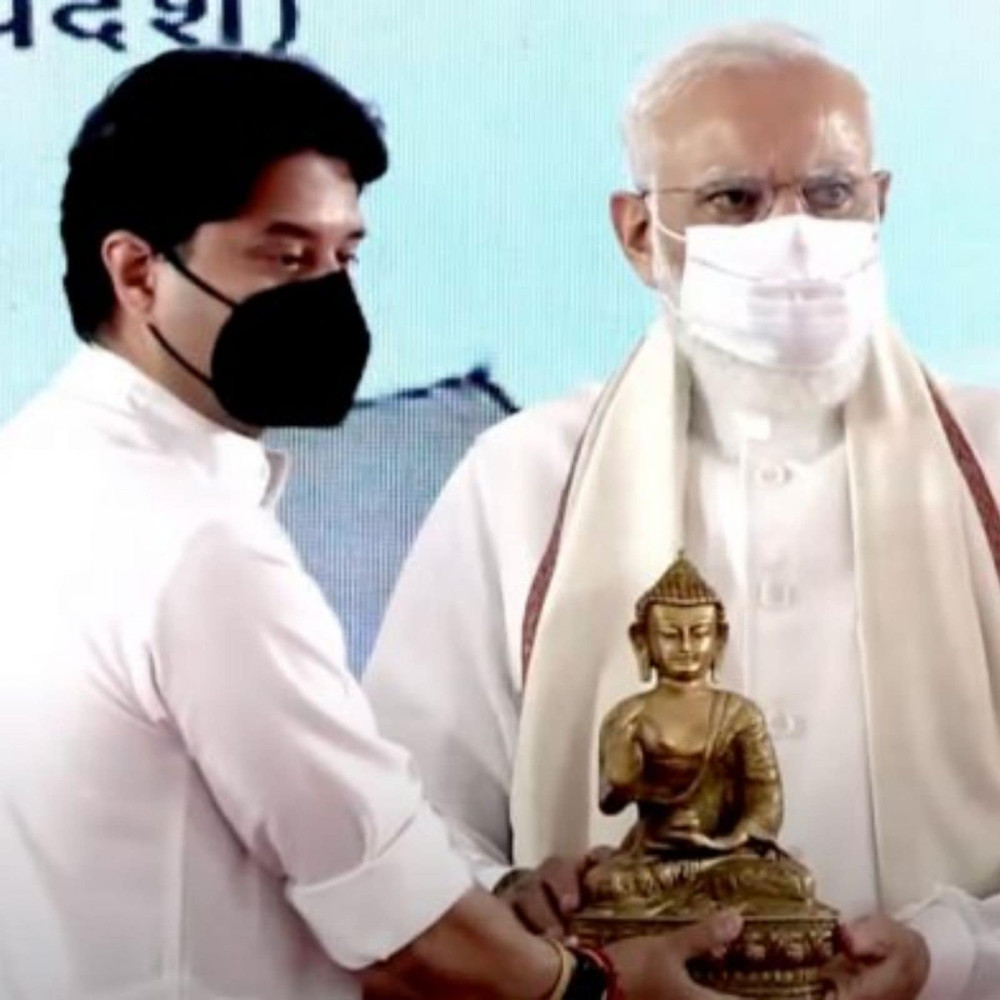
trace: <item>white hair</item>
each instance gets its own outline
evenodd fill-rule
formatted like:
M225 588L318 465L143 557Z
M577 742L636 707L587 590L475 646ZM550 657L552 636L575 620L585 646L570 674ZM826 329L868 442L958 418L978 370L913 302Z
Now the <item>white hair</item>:
M843 72L852 72L830 59L817 39L789 25L778 22L752 22L718 29L696 38L648 67L633 88L624 113L623 129L630 171L636 184L641 186L649 180L650 165L647 161L650 143L646 131L647 124L654 113L693 82L720 71L780 66L804 62L820 62Z

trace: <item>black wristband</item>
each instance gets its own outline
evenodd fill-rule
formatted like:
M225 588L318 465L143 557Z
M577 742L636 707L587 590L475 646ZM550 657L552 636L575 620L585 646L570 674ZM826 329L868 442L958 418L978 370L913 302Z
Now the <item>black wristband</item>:
M570 948L576 963L562 1000L605 1000L610 986L609 976L606 970L586 952Z

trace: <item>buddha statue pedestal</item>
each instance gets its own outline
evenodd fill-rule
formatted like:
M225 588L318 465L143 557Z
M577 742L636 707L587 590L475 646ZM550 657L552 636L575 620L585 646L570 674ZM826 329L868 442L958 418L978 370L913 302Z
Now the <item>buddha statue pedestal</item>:
M703 957L690 963L691 978L722 994L766 1000L822 1000L826 992L823 970L836 954L837 912L792 888L795 881L783 860L731 857L703 863L636 862L631 872L648 885L645 899L627 898L623 892L616 900L589 902L572 920L569 931L585 944L602 945L625 938L674 931L728 907L741 913L745 922L741 934L720 957ZM626 873L617 857L590 870L590 885L612 880L619 885ZM653 889L651 879L673 882L669 888Z
M740 936L719 955L703 956L689 963L693 979L723 994L772 1000L821 1000L827 989L823 971L837 952L837 912L817 900L813 879L807 868L780 848L777 839L784 808L777 761L762 713L749 699L714 685L715 672L729 630L721 601L682 554L652 589L639 599L630 635L644 681L657 677L656 685L618 703L604 718L599 737L600 808L611 815L634 805L639 816L620 848L594 865L584 876L584 905L571 922L570 932L586 944L603 945L623 938L669 932L728 908L739 912L745 922Z

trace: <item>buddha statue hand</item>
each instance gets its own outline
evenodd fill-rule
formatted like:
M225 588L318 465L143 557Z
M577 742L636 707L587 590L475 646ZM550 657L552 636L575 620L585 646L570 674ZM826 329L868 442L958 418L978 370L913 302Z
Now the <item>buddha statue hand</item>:
M728 854L747 851L762 856L782 856L782 852L773 836L755 825L739 825L729 833L712 836L705 834L701 829L695 810L683 810L675 814L671 821L671 830L664 839L667 844L676 848L695 847L714 854Z
M689 808L675 810L671 820L671 828L684 838L703 837L701 822L697 810Z
M747 845L751 837L744 831L734 831L730 834L712 837L698 831L686 832L678 829L669 839L674 840L680 845L689 845L701 848L714 853L725 854L731 853Z

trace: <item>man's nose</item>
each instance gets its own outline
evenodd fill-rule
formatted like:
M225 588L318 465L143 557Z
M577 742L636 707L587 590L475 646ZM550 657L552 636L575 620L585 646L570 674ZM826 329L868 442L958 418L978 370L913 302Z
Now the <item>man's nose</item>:
M768 214L767 218L775 218L790 215L807 213L807 206L803 198L800 188L795 184L780 185L776 190L771 210Z

